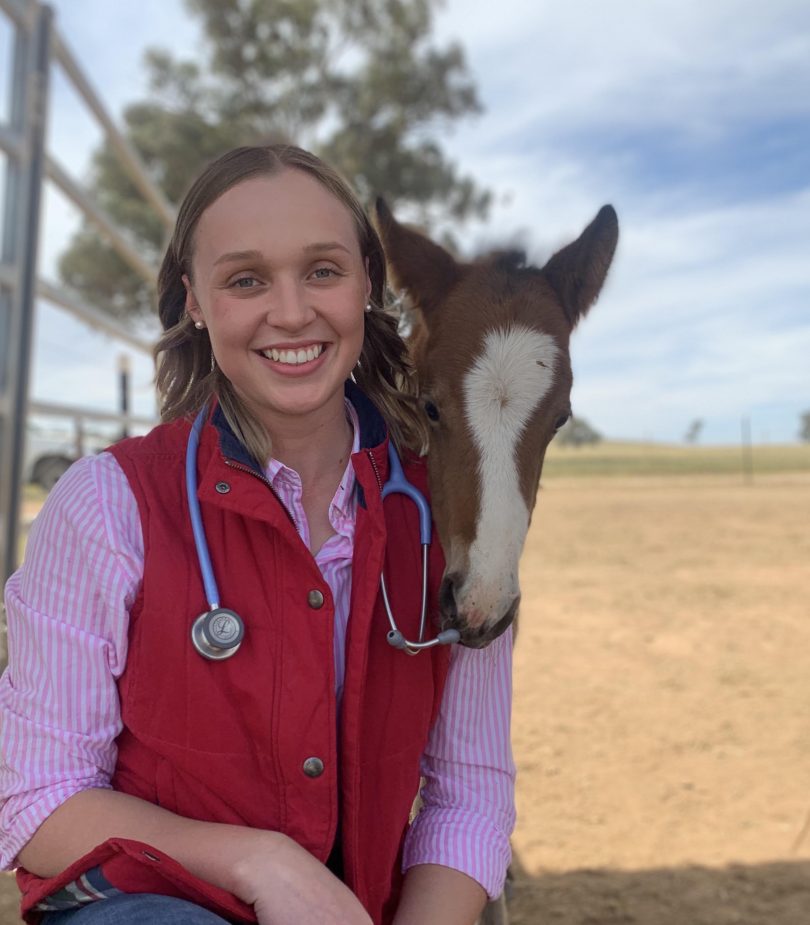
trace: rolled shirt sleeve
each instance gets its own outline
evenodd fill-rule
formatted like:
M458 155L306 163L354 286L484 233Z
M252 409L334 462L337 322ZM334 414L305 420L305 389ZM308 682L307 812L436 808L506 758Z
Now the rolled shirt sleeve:
M510 837L515 821L514 789L515 773L510 736L512 689L512 628L482 651L454 646L441 708L422 760L422 807L405 839L403 870L421 864L437 864L459 870L479 882L492 899L502 892L506 871L511 860Z
M122 728L116 682L126 663L128 614L140 582L143 552L137 507L123 472L109 453L76 462L57 483L31 530L24 565L9 579L4 594L8 628L9 667L0 679L0 865L6 869L15 865L17 854L51 812L75 793L88 788L109 787L116 760L115 739Z

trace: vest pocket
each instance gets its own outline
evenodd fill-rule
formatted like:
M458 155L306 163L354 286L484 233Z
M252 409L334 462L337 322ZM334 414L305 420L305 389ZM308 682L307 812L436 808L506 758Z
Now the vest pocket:
M173 761L164 756L157 761L155 776L156 801L164 808L186 818L272 830L282 830L281 789L267 763L246 761L241 756L200 754L189 751L182 757L178 756Z

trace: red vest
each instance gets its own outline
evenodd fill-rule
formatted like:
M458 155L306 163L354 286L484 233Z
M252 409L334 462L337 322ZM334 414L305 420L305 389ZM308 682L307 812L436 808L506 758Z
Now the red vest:
M245 622L245 639L236 655L219 663L203 659L190 644L192 620L207 608L186 502L184 460L189 424L175 421L111 449L126 474L140 509L145 548L144 580L130 614L128 662L119 683L123 725L113 786L187 817L284 832L325 863L339 831L346 882L379 925L392 921L401 885L400 854L412 802L418 788L419 761L440 702L449 659L446 646L412 657L391 648L386 641L388 624L378 587L383 566L395 616L408 639L418 634L422 574L416 505L396 494L381 502L380 485L387 477L387 439L352 456L359 492L342 708L338 723L333 662L333 603L328 586L285 510L263 478L237 457L235 440L209 423L203 431L198 458L199 500L222 605L238 612ZM25 912L83 871L99 864L110 883L127 892L159 892L191 899L228 918L255 921L252 909L226 892L197 879L169 857L139 842L114 838L58 876L45 881L18 871ZM429 601L436 601L444 564L438 542L431 547ZM403 460L408 479L427 492L425 461L412 457ZM304 762L311 756L323 760L324 772L314 779L303 772ZM361 416L361 442L369 401L352 393Z

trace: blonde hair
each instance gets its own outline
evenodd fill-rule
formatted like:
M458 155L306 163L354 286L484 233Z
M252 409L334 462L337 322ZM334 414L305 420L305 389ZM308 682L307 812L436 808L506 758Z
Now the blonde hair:
M209 165L193 184L180 207L173 234L158 275L158 312L164 331L154 350L162 421L194 416L213 396L217 398L231 428L256 461L264 465L272 454L270 437L263 425L249 412L215 362L207 332L196 330L185 309L186 292L182 277L191 274L196 229L203 212L227 190L253 177L274 175L285 169L297 169L310 175L345 205L354 219L362 257L368 262L372 311L364 313L364 342L353 378L381 412L396 446L424 453L427 443L427 427L417 401L415 376L398 329L398 319L385 308L386 276L384 252L379 238L354 192L338 173L314 155L295 146L280 144L235 148Z

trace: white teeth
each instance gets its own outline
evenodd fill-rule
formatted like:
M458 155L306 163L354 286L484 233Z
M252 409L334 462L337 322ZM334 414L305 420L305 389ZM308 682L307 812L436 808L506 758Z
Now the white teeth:
M273 348L261 352L265 358L284 364L297 365L312 361L321 355L324 349L322 343L305 349L293 350L278 350Z

